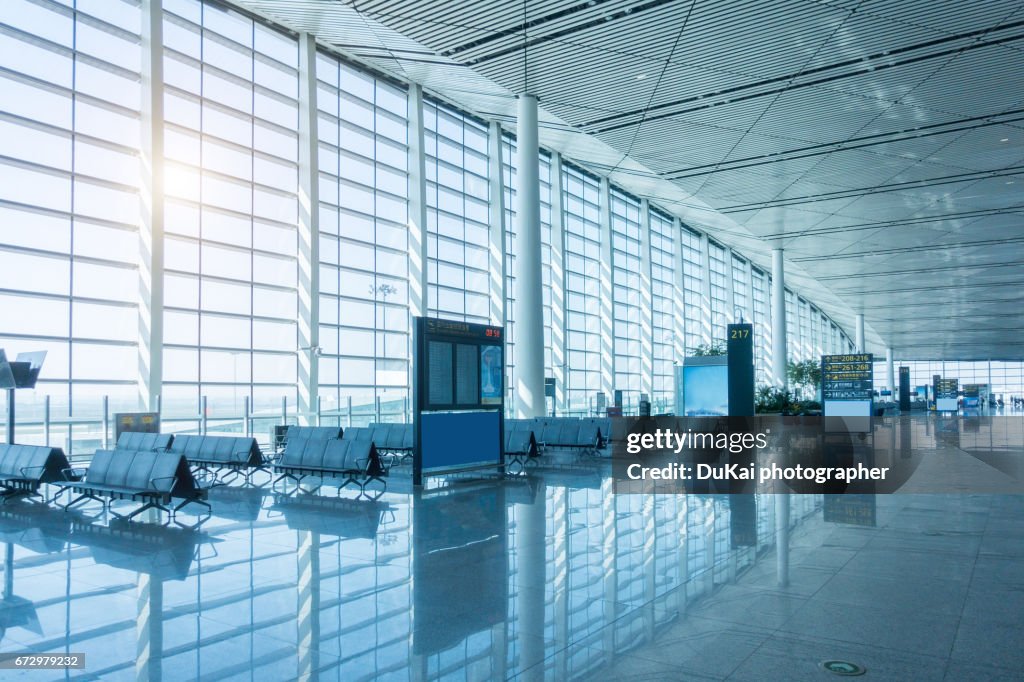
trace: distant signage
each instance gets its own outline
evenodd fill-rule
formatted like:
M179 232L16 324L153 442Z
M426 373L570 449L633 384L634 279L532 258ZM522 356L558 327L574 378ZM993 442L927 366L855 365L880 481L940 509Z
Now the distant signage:
M899 369L899 398L901 411L907 411L911 409L910 373L910 367L901 366Z
M935 389L936 397L936 410L942 412L955 412L958 408L958 390L959 388L958 379L954 378L939 378L936 383Z
M114 415L115 429L115 440L119 439L120 435L125 432L160 433L160 413L150 412L148 413L117 413Z
M545 396L551 398L556 398L556 380L551 377L545 377Z
M958 395L959 387L958 379L954 378L943 378L938 381L936 388L936 397L939 399L956 399Z
M873 392L873 354L846 354L844 355L822 355L822 396L824 401L871 401Z

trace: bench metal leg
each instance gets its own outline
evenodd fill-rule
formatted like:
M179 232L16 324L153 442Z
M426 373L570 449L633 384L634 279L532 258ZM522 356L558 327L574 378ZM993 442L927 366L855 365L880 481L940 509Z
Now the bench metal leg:
M71 508L70 507L86 499L90 499L98 501L103 502L101 499L89 493L83 493L76 498L63 505L64 510L67 511ZM104 502L104 508L106 505Z
M297 485L300 480L293 475L289 473L283 473L278 478L273 481L272 486L275 485L281 481L286 479L290 479L295 481Z
M206 508L208 512L212 512L212 507L207 501L197 498L186 498L181 503L174 507L173 512L176 513L189 504L197 504Z
M127 515L119 514L111 510L111 514L117 518L127 520L129 521L143 512L149 509L156 509L165 512L168 516L168 523L172 514L171 510L155 501L148 501L140 507Z

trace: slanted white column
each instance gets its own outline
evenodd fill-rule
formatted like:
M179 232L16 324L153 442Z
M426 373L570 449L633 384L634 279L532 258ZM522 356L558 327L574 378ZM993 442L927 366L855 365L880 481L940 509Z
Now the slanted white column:
M734 263L731 248L726 248L725 253L726 272L725 276L726 280L726 323L731 324L740 321L736 318L735 311L736 306L735 299L735 286L733 269Z
M601 391L607 396L608 404L613 404L615 381L615 363L614 340L612 245L610 186L608 178L602 177L600 185L600 275L599 283L600 301L601 358Z
M642 199L640 207L640 330L641 393L646 394L650 400L653 393L653 347L654 343L653 324L653 309L651 244L650 233L650 207L648 199Z
M856 352L861 353L865 352L864 323L864 318L863 314L857 314L855 320L855 348Z
M562 162L560 154L552 152L551 161L551 302L552 374L556 384L555 407L559 410L567 410L567 384L568 378L566 341L566 316L565 225L563 210L563 185Z
M886 347L886 360L885 358L886 367L885 379L886 383L886 388L892 392L892 396L896 395L896 387L894 375L894 366L893 351L891 347Z
M490 323L494 325L505 326L507 322L506 309L506 255L511 245L506 243L503 143L502 129L497 122L491 122L489 129L488 149L489 153L489 183L490 205L489 236L490 309Z
M544 389L544 371L542 265L539 184L539 146L536 96L525 94L518 98L517 153L518 192L517 197L517 246L516 263L515 334L515 413L517 418L543 417L545 408Z
M772 249L772 299L771 303L772 311L771 319L772 339L772 379L777 386L785 388L787 384L787 348L785 294L784 254L782 249Z
M711 285L710 246L707 234L702 233L700 239L702 275L700 282L701 303L700 324L701 344L707 344L712 341ZM725 339L717 339L720 341Z
M409 308L411 317L426 316L428 308L428 276L427 207L423 99L422 85L410 84L408 91L408 159L409 176L408 181L409 192L408 215L409 241Z
M675 307L673 333L674 348L673 363L681 363L686 355L686 324L693 324L695 319L699 322L699 318L692 318L686 309L685 292L685 279L684 275L685 261L683 254L683 249L680 239L682 226L679 218L673 218L673 234L676 240L674 258L674 299ZM695 311L699 316L699 311Z
M139 406L145 410L155 410L158 397L162 390L163 365L164 251L164 156L163 17L162 0L143 0L141 29L142 56L141 69L140 211L139 232L138 351L137 381Z
M298 381L298 424L311 425L316 423L315 415L318 391L319 337L319 264L318 155L316 53L315 37L307 32L299 35L299 138L298 161L299 196L298 235L299 244L298 255L299 306L298 315L299 358Z

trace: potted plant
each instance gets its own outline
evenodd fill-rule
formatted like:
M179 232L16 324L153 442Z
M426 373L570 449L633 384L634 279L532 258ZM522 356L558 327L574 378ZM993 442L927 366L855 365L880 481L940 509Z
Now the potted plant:
M699 345L691 349L691 357L700 357L723 356L727 354L725 343L721 341L713 341L709 343Z
M791 410L793 403L793 398L790 391L778 387L767 385L763 385L755 392L755 414L772 414L779 415L787 413Z

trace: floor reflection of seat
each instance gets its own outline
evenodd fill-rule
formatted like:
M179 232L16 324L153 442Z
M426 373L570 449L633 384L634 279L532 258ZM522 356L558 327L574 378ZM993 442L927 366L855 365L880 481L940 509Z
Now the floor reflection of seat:
M271 491L258 487L238 487L218 486L211 491L210 496L213 517L245 523L256 521L263 508L264 500L271 496Z
M290 529L312 531L326 535L349 538L375 538L378 529L390 507L387 503L375 500L342 498L299 494L275 494L271 513L282 513Z
M193 529L116 520L107 525L90 522L86 517L37 505L13 505L0 508L0 540L17 544L37 553L53 553L62 551L67 543L88 548L98 563L168 579L182 580L187 577L193 561L201 545L212 542L206 534Z

